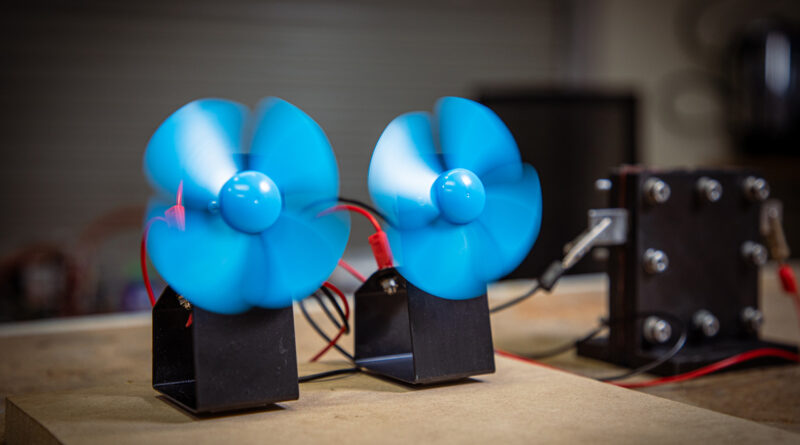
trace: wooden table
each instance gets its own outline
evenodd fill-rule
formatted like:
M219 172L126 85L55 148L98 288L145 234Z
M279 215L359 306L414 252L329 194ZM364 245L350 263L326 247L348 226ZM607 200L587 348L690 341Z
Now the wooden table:
M636 390L646 393L732 415L800 433L800 366L789 365L722 373L687 382ZM605 276L581 277L559 285L555 294L538 296L509 311L496 314L492 319L496 347L523 355L536 353L580 337L597 325L599 316L607 313L607 287ZM776 280L774 268L766 268L761 277L761 308L766 319L761 334L766 339L793 344L800 344L800 328L791 299L782 293ZM573 351L542 361L549 365L583 375L594 376L612 375L621 369L604 363L577 356ZM493 289L497 295L516 294L528 286L524 281L497 284Z
M376 440L407 443L409 439L427 441L479 442L493 439L528 442L534 437L555 443L588 440L635 443L642 441L670 442L680 439L800 442L800 437L780 431L800 432L800 366L791 365L726 373L684 383L636 391L621 389L559 371L498 357L496 374L479 377L472 383L419 390L365 375L301 385L301 400L282 404L279 411L227 417L210 422L198 421L159 400L149 386L151 361L149 314L136 314L31 323L0 328L0 398L14 393L13 401L45 417L54 415L53 409L72 411L75 416L57 421L58 438L101 443L112 437L117 441L174 440L200 442L220 437L213 435L224 431L246 441L261 438L259 425L269 426L270 438L323 440L338 431L342 440L365 442ZM574 338L596 325L598 317L605 313L605 285L601 276L565 280L553 294L541 295L492 318L496 347L521 354L532 353ZM790 300L780 295L770 276L763 280L764 335L769 339L798 342L800 334ZM332 351L320 365L304 363L323 344L299 316L296 320L300 374L346 366ZM566 353L546 363L581 375L599 376L619 368ZM494 286L489 293L492 304L527 287L527 282L509 282ZM98 408L97 403L113 403L113 421L103 417L107 410ZM117 428L115 436L101 435L96 425ZM443 416L429 425L426 409ZM711 412L723 413L781 429L762 428L758 424Z

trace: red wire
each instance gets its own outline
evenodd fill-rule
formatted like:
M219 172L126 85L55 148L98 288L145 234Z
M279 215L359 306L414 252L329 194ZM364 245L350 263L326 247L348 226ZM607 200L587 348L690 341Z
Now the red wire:
M147 291L151 306L155 306L156 300L152 287L147 268L147 254L146 247L147 237L152 224L157 220L160 220L166 223L166 218L158 216L153 218L148 221L143 232L141 241L140 252L140 264L144 283Z
M392 254L387 235L382 229L378 221L370 212L363 208L355 205L342 204L331 207L319 213L319 217L333 212L346 210L361 214L367 218L373 226L376 232L368 238L369 243L371 247L377 264L379 269L392 267L393 263Z
M336 336L331 339L329 343L310 360L312 362L316 361L335 345L344 333L347 327L343 324ZM346 297L342 291L332 284L326 281L323 286L331 290L339 296L343 303L345 316L345 319L349 319L350 315L350 309Z
M685 381L699 377L745 362L759 358L766 357L773 357L782 358L791 361L800 362L800 355L776 348L760 348L735 355L728 358L686 373L656 379L642 382L622 383L611 383L618 386L626 388L638 388L649 387Z
M338 264L344 269L348 272L354 277L363 283L366 281L366 277L363 275L351 265L342 259L340 259Z
M776 348L761 348L738 354L733 356L689 372L672 376L659 378L647 381L627 383L606 382L617 386L630 389L656 386L665 384L674 383L690 380L699 377L745 362L759 358L766 357L773 357L782 358L791 361L800 362L800 355ZM508 352L500 350L495 350L496 354L528 363L548 368L571 373L562 369L556 368L546 364Z
M778 273L780 281L784 290L790 297L793 301L794 309L795 307L797 321L800 323L800 290L798 290L797 281L793 269L788 264L782 263L779 266Z
M156 305L156 299L152 287L147 268L147 250L146 246L148 234L152 224L157 220L169 223L167 219L161 216L157 216L150 219L147 223L143 232L140 247L140 263L143 279L152 308ZM184 222L184 214L182 210L183 184L182 179L179 184L176 196L176 205L172 208L181 210L179 214L181 219L178 223L180 227ZM192 325L194 315L190 312L189 316L185 325L187 328Z
M495 354L509 358L528 363L539 366L572 374L574 373L559 368L531 359L503 350L495 349Z
M378 221L371 213L364 209L358 206L345 204L337 205L326 210L320 213L320 215L324 215L332 212L346 210L361 214L367 218L373 226L377 232L381 232L382 230L380 225Z

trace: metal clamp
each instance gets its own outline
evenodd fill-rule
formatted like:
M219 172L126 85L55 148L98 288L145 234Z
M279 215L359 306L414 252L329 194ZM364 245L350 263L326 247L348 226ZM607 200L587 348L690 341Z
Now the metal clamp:
M628 218L628 210L621 208L608 208L604 209L592 209L588 211L588 229L581 234L565 247L565 256L562 261L562 268L565 270L570 268L583 258L588 251L597 246L610 246L623 244L627 241Z
M760 229L762 236L766 239L766 243L770 253L773 258L779 261L785 261L790 255L790 251L783 228L783 207L781 201L773 199L763 203L761 208L760 223Z

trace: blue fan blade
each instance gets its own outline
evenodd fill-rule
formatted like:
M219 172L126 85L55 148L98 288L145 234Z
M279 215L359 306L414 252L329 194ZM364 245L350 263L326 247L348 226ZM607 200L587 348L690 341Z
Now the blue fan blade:
M444 97L437 101L435 108L440 147L444 158L446 169L461 168L469 170L476 174L485 184L492 182L490 178L503 177L518 178L521 174L521 160L518 148L512 135L500 118L491 110L485 106L467 99L454 97Z
M236 231L226 224L219 215L190 209L186 209L185 231L172 227L162 220L154 220L148 233L147 246L150 257L157 270L176 292L198 307L217 313L232 314L244 312L252 306L242 298L239 283L243 274L247 272L247 254L251 243L258 237Z
M244 127L248 114L247 108L235 102L218 99L202 99L187 104L175 112L165 120L150 139L144 158L144 170L151 183L159 190L174 198L181 182L183 182L184 205L199 209L206 209L210 201L216 200L222 185L242 168L241 162L233 154L240 153Z
M508 274L524 260L537 238L541 224L542 206L541 189L538 176L534 168L528 164L524 164L523 180L516 182L490 184L486 189L486 204L483 212L476 222L485 230L486 242L483 247L488 249L479 255L484 259L482 273L486 282L494 281Z
M412 229L423 226L437 217L439 213L431 195L431 189L438 176L442 171L442 166L437 156L428 113L416 112L401 115L392 121L383 132L376 146L371 161L368 176L368 186L373 202L396 227Z
M168 198L161 196L154 196L149 199L145 212L145 224L153 218L156 217L164 217L166 210L175 204L173 199Z
M261 234L259 243L250 250L244 272L245 279L242 283L240 290L245 299L253 305L270 308L283 307L290 305L293 299L298 300L306 297L318 289L334 270L345 249L348 240L350 219L346 212L338 212L318 217L318 211L330 207L331 202L303 212L284 211L274 225Z
M483 247L482 235L476 229L476 224L453 225L440 218L428 226L419 229L389 232L391 246L399 264L398 271L415 286L433 295L447 299L460 300L476 297L486 292L486 282L482 276L481 271L483 261L479 253L488 250Z
M279 98L271 97L262 101L257 108L255 115L256 125L251 145L249 168L266 174L277 186L282 195L286 207L298 209L312 202L337 198L339 184L337 163L329 141L318 124L299 108Z

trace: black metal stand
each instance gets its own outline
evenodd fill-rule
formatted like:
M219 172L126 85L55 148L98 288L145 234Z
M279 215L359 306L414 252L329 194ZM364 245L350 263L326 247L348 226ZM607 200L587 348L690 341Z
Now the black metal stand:
M488 304L486 295L464 300L447 300L424 292L405 280L394 268L387 268L374 273L355 293L355 360L357 365L371 372L411 384L430 384L456 380L474 375L492 373L495 369Z
M195 307L190 312L180 304L177 294L168 286L153 309L153 387L172 401L194 413L209 413L263 407L280 401L297 400L299 393L292 307L277 310L255 309L236 315L221 315ZM190 327L185 327L190 313L194 319Z

